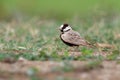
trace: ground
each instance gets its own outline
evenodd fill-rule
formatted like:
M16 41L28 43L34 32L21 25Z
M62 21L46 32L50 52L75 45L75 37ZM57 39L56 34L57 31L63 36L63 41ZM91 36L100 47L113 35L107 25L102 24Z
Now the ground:
M10 21L1 21L0 24L0 80L47 80L45 79L54 80L94 80L119 80L120 78L119 76L120 72L120 48L119 43L120 45L119 19L116 17L111 20L104 18L94 21L95 20L87 21L81 20L81 23L77 20L71 21L69 22L72 27L73 25L73 29L78 31L84 38L92 44L96 45L95 46L94 48L80 47L79 47L77 51L72 48L74 50L71 50L67 45L63 44L59 37L60 33L58 29L59 27L63 22L59 22L54 20L50 20L46 21L47 20L41 20L35 17L29 20L16 20L14 19Z
M0 63L0 79L3 80L22 80L20 79L27 80L42 80L46 79L53 80L84 80L115 80L119 80L120 78L119 76L120 72L120 64L114 61L104 61L99 65L95 67L89 67L89 68L85 65L88 65L88 62L86 61L72 61L68 62L73 65L71 66L74 66L74 68L66 70L62 67L65 66L63 62L47 61L19 61L17 62L12 64L6 63Z

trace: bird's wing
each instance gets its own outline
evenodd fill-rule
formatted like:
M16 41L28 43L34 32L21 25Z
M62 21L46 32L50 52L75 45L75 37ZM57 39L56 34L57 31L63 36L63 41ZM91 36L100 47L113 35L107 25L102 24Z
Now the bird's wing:
M65 33L62 37L65 37L61 39L65 40L64 41L72 44L79 45L87 46L88 45L87 41L86 41L82 38L78 32L72 31L70 32Z

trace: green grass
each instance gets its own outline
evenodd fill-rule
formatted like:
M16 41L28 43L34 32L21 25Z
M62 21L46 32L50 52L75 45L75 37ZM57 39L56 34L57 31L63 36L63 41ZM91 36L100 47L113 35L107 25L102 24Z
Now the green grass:
M97 22L93 21L82 23L83 22L78 23L74 23L74 21L69 21L70 25L72 25L74 29L81 33L82 36L87 40L92 43L96 43L97 42L101 43L105 43L113 45L114 47L113 49L99 48L92 49L81 47L82 56L76 56L78 57L70 56L69 55L68 49L69 47L62 43L62 42L59 37L60 33L58 29L58 28L62 23L63 22L53 21L42 21L36 18L35 18L28 20L24 20L20 22L13 21L11 22L1 22L0 25L0 60L1 60L9 56L14 58L17 59L20 57L23 57L29 60L53 60L57 61L64 60L81 60L98 59L102 60L104 58L101 56L94 56L92 55L94 51L100 50L101 51L103 50L109 53L114 53L110 55L105 59L113 60L117 59L118 55L119 57L120 45L119 47L120 42L120 38L116 38L117 35L120 34L119 31L119 25L120 27L119 20L116 18L113 19L115 20L107 20L107 18L103 18L103 22L102 20ZM62 56L58 55L59 52L62 52L63 54Z
M26 16L30 15L34 16L37 15L41 17L41 18L50 19L55 19L64 20L74 18L87 18L91 16L94 17L98 15L103 17L108 16L106 17L113 16L114 16L118 14L119 16L120 10L120 1L116 0L91 0L93 1L88 0L82 1L84 0L70 0L72 1L67 0L63 0L59 1L53 0L47 1L49 0L25 0L27 1L21 0L10 0L12 1L6 0L1 0L0 3L0 11L1 11L0 15L0 19L8 18L6 19L8 19L12 17L16 18L17 17L21 17L21 15L28 15ZM99 18L98 16L97 18Z

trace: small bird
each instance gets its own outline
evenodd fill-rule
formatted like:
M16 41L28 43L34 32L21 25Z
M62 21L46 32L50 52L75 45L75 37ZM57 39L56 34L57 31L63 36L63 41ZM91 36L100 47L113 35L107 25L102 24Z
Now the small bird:
M61 25L59 29L60 29L61 32L60 37L61 39L66 45L71 46L83 46L92 47L90 43L88 42L83 38L82 38L78 32L73 30L70 26L71 25L66 24L62 24L64 25Z

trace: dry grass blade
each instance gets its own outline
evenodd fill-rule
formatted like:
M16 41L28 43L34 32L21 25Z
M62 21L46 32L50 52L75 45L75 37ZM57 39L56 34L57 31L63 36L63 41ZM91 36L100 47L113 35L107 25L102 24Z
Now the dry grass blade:
M114 46L110 44L102 43L96 43L97 48L98 47L105 48L114 48Z

